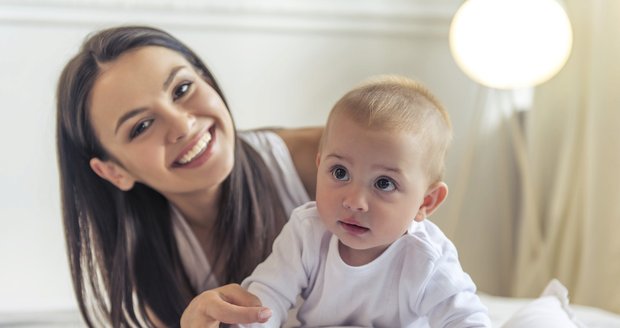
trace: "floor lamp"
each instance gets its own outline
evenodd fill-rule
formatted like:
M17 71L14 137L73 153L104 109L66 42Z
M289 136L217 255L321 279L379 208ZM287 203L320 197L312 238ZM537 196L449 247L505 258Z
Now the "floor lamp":
M449 39L451 53L457 64L467 76L478 83L479 89L476 101L463 161L464 174L458 174L452 202L456 203L451 218L456 217L462 208L474 157L477 135L488 99L489 93L499 90L514 90L532 89L557 74L567 61L572 47L572 30L570 22L562 4L556 0L466 0L455 13L450 26ZM519 169L521 173L521 184L523 188L530 188L527 174L525 140L521 126L514 114L509 119L511 136ZM525 192L526 198L531 193Z

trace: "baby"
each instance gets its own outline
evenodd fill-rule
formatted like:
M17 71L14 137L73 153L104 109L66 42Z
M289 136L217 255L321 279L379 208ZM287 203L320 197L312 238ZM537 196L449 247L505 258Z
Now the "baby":
M316 160L318 167L316 200L297 208L274 243L273 252L242 284L273 311L269 322L256 326L279 327L286 322L287 310L293 306L299 294L304 300L297 314L302 326L426 327L491 327L490 319L476 294L476 286L460 265L455 247L435 224L425 219L434 212L447 196L447 186L442 180L445 154L451 139L451 124L447 113L433 95L419 83L399 76L384 76L367 82L347 93L336 103L329 116Z

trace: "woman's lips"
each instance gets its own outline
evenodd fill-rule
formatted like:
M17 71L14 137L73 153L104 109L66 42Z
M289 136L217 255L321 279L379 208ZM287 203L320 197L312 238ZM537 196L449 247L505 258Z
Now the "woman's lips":
M176 162L182 165L189 163L199 155L206 150L207 146L211 139L210 133L204 133L202 137L196 142L192 148L191 148L178 160Z
M173 167L178 168L192 168L202 165L211 155L214 142L216 139L215 125L213 125L193 142L178 158L173 164Z

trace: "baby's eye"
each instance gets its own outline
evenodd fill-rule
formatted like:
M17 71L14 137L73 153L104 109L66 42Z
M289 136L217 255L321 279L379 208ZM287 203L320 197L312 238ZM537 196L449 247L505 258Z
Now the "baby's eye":
M331 171L332 175L336 180L343 181L348 181L350 178L348 173L346 169L342 167L334 167Z
M185 82L177 86L173 91L173 100L176 100L184 96L189 90L192 84L192 82Z
M380 190L383 191L392 191L396 189L396 186L394 182L390 179L385 177L380 177L382 178L377 179L375 183L375 187Z
M130 134L130 139L134 139L148 129L152 124L153 120L149 118L149 120L142 121L137 124L136 125L131 131Z

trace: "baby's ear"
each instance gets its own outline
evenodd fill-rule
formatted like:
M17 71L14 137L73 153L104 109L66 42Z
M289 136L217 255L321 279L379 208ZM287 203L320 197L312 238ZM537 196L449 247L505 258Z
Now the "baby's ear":
M119 189L125 191L132 189L136 181L126 170L116 163L109 161L103 161L98 158L92 158L89 163L91 168L97 175L113 184Z
M444 182L440 181L430 186L427 192L416 216L414 220L418 222L422 221L432 214L446 198L448 193L448 187Z

